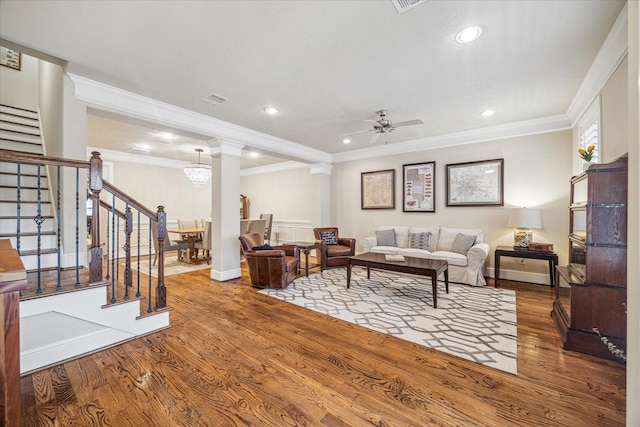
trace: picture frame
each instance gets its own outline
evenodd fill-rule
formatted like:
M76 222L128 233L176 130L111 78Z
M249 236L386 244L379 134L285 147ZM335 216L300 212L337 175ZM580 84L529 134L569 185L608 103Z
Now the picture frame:
M361 209L395 209L395 169L383 170L361 173Z
M435 161L409 164L403 165L403 212L435 212L436 174L436 165Z
M3 46L0 46L0 65L19 71L21 70L21 52L17 51L7 48Z
M446 165L446 193L447 198L446 203L446 207L463 206L504 206L504 159L494 159L473 162L450 164Z

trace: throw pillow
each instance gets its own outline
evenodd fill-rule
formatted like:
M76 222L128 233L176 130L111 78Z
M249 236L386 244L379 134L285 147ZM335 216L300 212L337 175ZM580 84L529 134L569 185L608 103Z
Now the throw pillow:
M455 238L450 251L465 255L466 255L469 249L474 245L476 240L476 236L472 236L461 234L463 233L458 233Z
M430 243L432 234L428 232L421 233L410 233L410 248L421 249L429 251L430 247Z
M255 246L251 248L255 251L267 250L271 250L273 249L269 244L265 244L261 246Z
M319 234L325 245L338 245L337 237L335 231L320 231Z
M387 229L389 230L376 231L377 245L380 246L388 246L395 247L397 246L395 238L395 229Z

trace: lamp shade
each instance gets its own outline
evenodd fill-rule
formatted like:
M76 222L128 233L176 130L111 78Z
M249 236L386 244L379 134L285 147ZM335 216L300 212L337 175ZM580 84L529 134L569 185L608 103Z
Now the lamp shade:
M508 221L508 227L524 228L529 229L538 229L542 228L541 222L540 209L519 208L511 210Z

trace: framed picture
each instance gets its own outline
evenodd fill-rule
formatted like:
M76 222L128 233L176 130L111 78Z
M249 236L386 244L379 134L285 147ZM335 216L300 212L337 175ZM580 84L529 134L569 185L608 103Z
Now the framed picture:
M403 212L435 212L435 162L426 162L424 163L419 163L403 165Z
M389 170L385 170L361 173L361 209L395 209L395 168Z
M0 46L0 65L20 71L21 69L21 53L17 51L6 48L7 47Z
M465 163L449 164L446 165L446 173L447 177L446 186L447 197L446 206L504 206L503 196L504 188L503 167L504 159L489 160Z

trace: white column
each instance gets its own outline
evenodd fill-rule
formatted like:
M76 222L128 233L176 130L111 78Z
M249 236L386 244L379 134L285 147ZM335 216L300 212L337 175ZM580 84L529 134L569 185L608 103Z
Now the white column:
M240 199L240 165L241 153L244 143L226 138L216 138L207 142L211 150L212 166L212 191L211 195L212 231L212 246L211 250L212 266L210 277L215 280L224 281L241 277L240 258L240 245L239 241L240 219L239 209Z
M328 164L321 163L309 165L311 177L311 192L314 196L312 199L313 202L311 219L313 227L324 227L332 225L331 210L331 170L332 166Z

